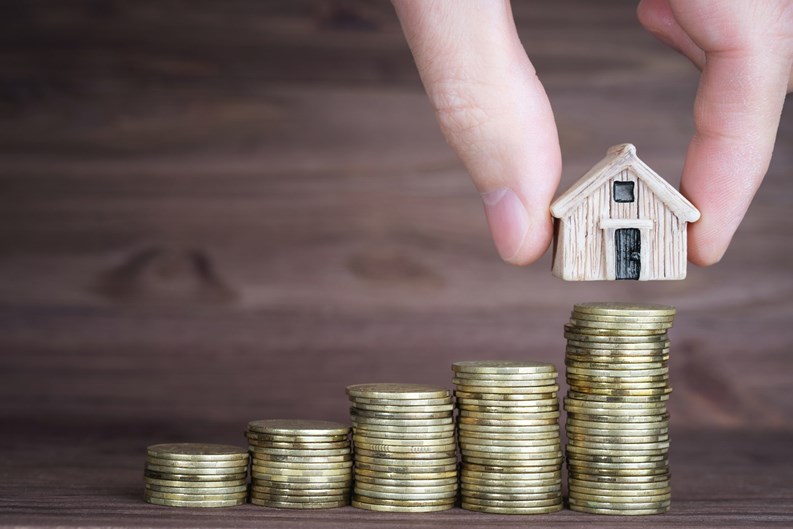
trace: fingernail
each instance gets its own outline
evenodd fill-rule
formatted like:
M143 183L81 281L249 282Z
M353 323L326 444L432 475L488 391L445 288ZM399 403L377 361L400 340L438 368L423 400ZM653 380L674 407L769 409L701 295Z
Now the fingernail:
M529 226L528 215L522 203L514 191L509 188L504 187L481 194L488 223L498 252L502 259L509 261L517 255L523 245Z

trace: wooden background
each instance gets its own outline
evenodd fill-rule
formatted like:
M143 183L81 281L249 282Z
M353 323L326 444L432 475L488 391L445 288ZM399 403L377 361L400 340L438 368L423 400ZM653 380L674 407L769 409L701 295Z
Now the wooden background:
M169 440L243 443L242 430L251 418L298 417L346 420L346 384L405 380L450 386L452 360L528 357L563 364L562 325L578 300L626 300L671 303L680 309L672 335L673 513L644 522L659 525L793 525L793 272L793 179L793 108L786 108L770 173L723 262L707 270L690 267L687 281L659 283L566 283L551 277L549 255L531 268L503 265L491 244L479 200L461 165L441 138L391 7L384 1L335 1L21 0L0 2L0 476L0 525L276 526L299 525L525 525L533 519L475 515L458 510L431 516L374 515L348 508L321 513L295 513L251 507L196 513L143 505L141 478L144 446ZM557 115L565 165L563 190L603 156L609 146L630 140L648 164L676 185L692 127L691 111L698 75L686 61L654 41L635 21L634 2L567 0L556 2L516 2L515 18ZM567 527L635 523L566 512L541 520Z

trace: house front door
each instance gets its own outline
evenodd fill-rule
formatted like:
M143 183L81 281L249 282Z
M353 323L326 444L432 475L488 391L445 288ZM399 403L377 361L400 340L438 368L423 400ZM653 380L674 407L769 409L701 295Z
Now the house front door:
M615 231L615 251L616 249L615 271L616 279L621 280L638 280L641 272L641 239L640 230L636 228L622 228Z

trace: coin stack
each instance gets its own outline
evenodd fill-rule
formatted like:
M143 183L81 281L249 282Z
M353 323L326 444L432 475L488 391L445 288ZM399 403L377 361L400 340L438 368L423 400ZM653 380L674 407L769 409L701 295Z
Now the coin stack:
M251 477L251 503L268 507L300 509L318 509L348 506L352 481L352 457L349 426L335 422L315 420L258 420L250 422L246 433L252 458Z
M245 504L247 495L247 473L249 457L247 451L239 447L213 444L179 443L175 444L156 444L148 447L144 476L145 489L144 498L147 503L177 507L226 507Z
M567 378L570 388L565 399L569 482L569 503L572 510L593 513L623 515L662 514L669 509L671 492L668 462L669 435L666 402L671 391L668 382L668 363L669 343L667 331L672 325L676 309L670 306L616 303L587 303L575 305L569 325L565 325Z
M360 384L347 387L347 392L352 404L351 410L355 456L355 481L352 505L359 508L377 511L404 512L426 512L447 510L454 506L457 496L457 460L453 416L454 405L450 390L442 388L415 384Z
M457 396L459 440L462 457L461 476L462 508L469 510L489 513L512 514L539 514L555 512L562 508L561 481L562 454L560 441L557 372L552 364L527 361L465 361L452 364Z

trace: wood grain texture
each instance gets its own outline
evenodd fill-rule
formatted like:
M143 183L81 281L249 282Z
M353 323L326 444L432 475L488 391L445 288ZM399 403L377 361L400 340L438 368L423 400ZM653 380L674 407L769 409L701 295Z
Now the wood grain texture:
M566 283L552 278L550 256L523 270L500 263L489 236L480 204L464 171L439 134L390 4L350 2L158 1L17 1L0 3L0 311L0 526L88 526L527 525L532 520L484 517L458 510L434 517L381 516L346 509L319 514L256 510L190 513L147 506L139 500L144 446L167 441L243 442L242 427L250 419L273 417L345 419L349 410L343 387L356 382L402 381L450 385L452 360L533 358L563 364L563 327L573 303L589 300L654 301L679 307L670 355L674 513L640 522L649 526L791 526L791 442L793 426L793 215L793 112L786 108L769 174L723 262L707 270L692 268L685 282ZM635 1L515 2L515 20L555 109L565 160L563 190L612 144L633 140L649 165L676 185L689 137L697 74L685 60L659 45L635 23ZM564 513L547 520L569 527L634 525L638 522Z

